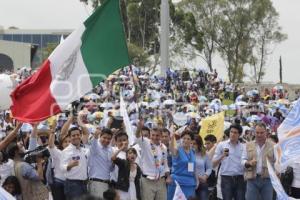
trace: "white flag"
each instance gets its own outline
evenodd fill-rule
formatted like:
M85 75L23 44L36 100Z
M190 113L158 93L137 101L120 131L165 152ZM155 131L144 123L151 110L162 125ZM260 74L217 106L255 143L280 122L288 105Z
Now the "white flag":
M126 103L125 103L122 95L122 91L120 91L120 113L123 118L124 123L126 130L126 132L128 136L129 144L131 145L133 144L135 140L135 136L133 132L133 129L130 122L126 107Z
M0 200L15 200L15 198L9 193L0 186Z
M175 181L176 185L175 194L174 192L173 200L187 200L185 196L180 187L180 186L177 181Z

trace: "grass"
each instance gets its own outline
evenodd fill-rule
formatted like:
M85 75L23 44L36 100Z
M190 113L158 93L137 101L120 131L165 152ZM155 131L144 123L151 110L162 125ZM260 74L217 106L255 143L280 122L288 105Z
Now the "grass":
M226 111L225 112L225 116L231 117L234 116L235 111L233 110L228 110ZM223 105L230 105L234 103L235 102L229 99L224 99L223 101Z

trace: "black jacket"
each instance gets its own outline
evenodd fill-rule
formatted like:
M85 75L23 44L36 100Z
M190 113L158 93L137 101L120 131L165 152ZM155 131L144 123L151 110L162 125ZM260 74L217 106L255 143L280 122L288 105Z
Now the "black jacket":
M118 166L119 169L118 174L118 179L116 183L115 184L115 188L123 191L128 192L129 188L130 167L130 163L126 160L118 158L113 162ZM140 200L141 200L140 187L140 180L142 173L140 168L137 164L137 173L135 179L136 195L137 199Z

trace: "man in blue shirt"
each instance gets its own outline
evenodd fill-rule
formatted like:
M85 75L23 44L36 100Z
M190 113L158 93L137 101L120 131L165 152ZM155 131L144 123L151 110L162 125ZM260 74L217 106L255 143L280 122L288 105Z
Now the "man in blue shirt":
M88 189L91 194L98 197L103 198L103 192L109 188L110 178L110 174L113 170L113 165L111 160L112 154L112 148L110 144L113 135L110 129L105 128L101 130L98 128L95 133L93 139L91 143L90 151L88 159L88 168L89 180ZM100 139L98 138L100 134Z
M232 124L229 129L230 131L229 140L224 141L218 144L213 158L213 167L217 166L217 165L221 164L220 170L221 180L221 188L223 200L232 200L233 198L236 200L245 200L245 182L243 176L244 171L244 167L241 163L242 152L243 150L243 145L239 141L239 137L242 132L242 127L237 124Z

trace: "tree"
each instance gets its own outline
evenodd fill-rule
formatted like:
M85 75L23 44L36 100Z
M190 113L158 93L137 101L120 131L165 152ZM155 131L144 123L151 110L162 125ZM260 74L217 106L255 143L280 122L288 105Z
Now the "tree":
M255 42L252 44L253 48L252 57L250 60L250 65L252 65L254 73L253 78L258 85L265 74L265 69L267 58L272 52L271 50L274 45L281 42L287 38L286 34L281 33L281 29L278 24L278 14L272 4L269 0L261 0L255 4L256 7L255 12L255 16L257 16L255 23L255 27L252 38L255 38L251 41Z
M198 30L202 33L202 41L204 48L203 50L204 56L203 58L207 64L211 72L213 71L212 57L214 52L215 52L215 46L217 26L218 22L219 8L217 0L186 0L182 3L185 5L186 9L191 9L194 14L197 23L196 26Z

